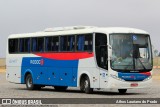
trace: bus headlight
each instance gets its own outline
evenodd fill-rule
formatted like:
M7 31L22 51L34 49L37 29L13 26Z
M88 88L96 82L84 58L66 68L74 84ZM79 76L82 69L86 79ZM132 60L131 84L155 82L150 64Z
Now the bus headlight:
M153 76L151 76L147 77L147 78L142 81L145 81L150 80L152 77Z
M122 79L115 75L111 74L110 75L111 77L118 80L122 81L126 81Z

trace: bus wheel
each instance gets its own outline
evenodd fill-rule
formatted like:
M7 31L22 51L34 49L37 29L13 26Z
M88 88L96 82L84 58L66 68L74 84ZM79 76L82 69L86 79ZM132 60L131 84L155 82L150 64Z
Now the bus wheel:
M87 77L86 75L84 79L83 77L80 83L80 90L85 92L85 93L89 94L93 92L93 88L90 88L90 83L88 75Z
M120 94L125 94L127 91L127 89L118 89L118 90Z
M31 74L28 74L26 77L26 87L29 91L30 90L36 89L36 87L33 83L32 77ZM37 86L37 88L38 88L38 87Z
M68 86L54 86L55 90L59 91L63 91L67 90Z

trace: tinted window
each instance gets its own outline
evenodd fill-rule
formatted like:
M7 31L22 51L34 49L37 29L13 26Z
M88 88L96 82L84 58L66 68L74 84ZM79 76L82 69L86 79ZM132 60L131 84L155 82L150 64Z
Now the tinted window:
M18 51L18 39L9 39L9 53L17 53Z
M43 52L44 50L44 38L42 37L43 38L40 37L38 38L32 38L32 52Z
M98 46L106 46L107 44L107 38L105 34L96 33L95 41L95 45Z
M75 49L75 36L68 36L68 42L67 47L67 51L74 51Z
M30 38L25 38L24 41L24 52L28 52L29 54L30 50Z
M36 52L37 48L37 38L32 38L32 52Z
M77 51L92 51L92 45L93 43L92 34L85 34L81 35L78 35L77 38Z
M30 38L22 38L20 39L19 40L19 52L30 52Z
M24 52L24 39L19 39L19 52Z
M74 35L72 36L61 36L60 39L60 51L74 51L75 49L75 36Z
M48 51L46 52L51 51L58 51L59 45L59 37L46 37L45 42L45 51Z
M67 51L67 36L61 36L60 39L60 51Z
M52 37L46 37L45 40L45 51L52 51Z
M95 48L96 54L97 65L100 67L108 70L108 59L107 61L108 57L107 42L107 38L106 34L96 33L95 36L95 46L96 44Z

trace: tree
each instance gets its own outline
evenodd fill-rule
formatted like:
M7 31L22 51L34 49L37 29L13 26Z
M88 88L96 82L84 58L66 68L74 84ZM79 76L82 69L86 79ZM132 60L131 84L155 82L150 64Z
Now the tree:
M156 48L154 51L154 56L158 56L159 54L158 55L158 50Z
M154 56L158 56L159 54L158 55L158 50L156 48L154 51Z

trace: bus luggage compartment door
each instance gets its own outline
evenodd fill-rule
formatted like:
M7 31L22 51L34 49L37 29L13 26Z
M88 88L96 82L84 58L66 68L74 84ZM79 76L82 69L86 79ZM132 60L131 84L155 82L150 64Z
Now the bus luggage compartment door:
M59 77L59 84L62 86L71 86L72 84L72 68L60 68L59 73L60 74Z

